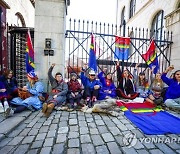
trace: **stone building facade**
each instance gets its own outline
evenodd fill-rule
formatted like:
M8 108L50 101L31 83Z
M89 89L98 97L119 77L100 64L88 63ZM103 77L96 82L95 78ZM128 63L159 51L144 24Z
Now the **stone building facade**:
M159 34L160 35L156 36L158 39L161 37L160 32L163 32L164 30L168 31L172 31L172 39L173 43L172 45L171 64L175 65L175 69L180 69L180 56L179 52L180 48L180 33L179 29L180 25L180 1L178 0L127 0L117 0L117 15L116 19L117 25L121 25L125 19L126 23L126 26L133 27L153 29L158 30Z
M35 12L34 1L32 0L1 0L0 3L0 14L1 12L0 21L1 24L0 33L0 74L1 74L3 70L9 67L9 60L8 60L10 56L8 49L7 34L8 26L25 27L34 27Z

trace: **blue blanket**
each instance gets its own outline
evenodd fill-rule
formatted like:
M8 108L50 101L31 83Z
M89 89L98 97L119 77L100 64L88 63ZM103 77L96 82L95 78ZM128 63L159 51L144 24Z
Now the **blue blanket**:
M170 134L180 134L180 118L174 116L168 113L169 112L162 111L154 113L140 113L136 114L130 111L126 111L125 114L125 116L141 130L145 133L143 134L153 135Z

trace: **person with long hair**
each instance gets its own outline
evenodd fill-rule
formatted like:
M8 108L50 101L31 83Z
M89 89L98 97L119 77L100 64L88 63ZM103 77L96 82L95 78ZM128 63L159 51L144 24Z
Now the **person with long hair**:
M167 73L173 70L174 68L174 66L172 65L168 67L164 72L161 77L161 78L163 81L164 82L168 85L168 87L166 91L164 101L166 102L164 102L166 106L172 108L172 109L176 109L180 110L180 70L175 71L173 75L173 78L169 78L167 77Z
M146 98L146 102L147 101L153 104L160 105L162 102L163 104L162 93L164 86L164 84L161 78L161 73L157 73L156 72L155 77L150 87L151 92L150 93L148 97Z
M121 71L119 61L118 61L116 66L117 68L117 79L119 83L117 88L116 91L118 97L122 97L128 99L133 99L137 97L138 95L135 91L135 86L133 81L133 77L131 75L128 70L124 70L123 72Z
M112 74L110 72L106 74L107 68L104 68L103 71L98 74L98 79L99 77L101 84L102 82L102 88L100 90L98 99L101 100L109 98L115 98L117 96L116 93L116 88L112 79Z
M13 76L13 71L8 69L7 70L6 69L1 77L0 75L0 81L4 84L6 91L7 95L8 93L7 99L9 99L9 100L13 98L18 96L18 86L16 78Z
M145 76L145 73L144 72L140 72L138 76L137 73L137 68L139 64L136 64L135 68L134 69L133 74L135 82L136 91L139 95L139 97L143 98L147 98L149 94L150 90L150 87L148 81Z
M36 110L40 110L42 107L42 101L40 99L44 91L44 88L43 83L38 80L38 77L34 71L32 71L28 73L27 74L28 83L22 89L22 90L27 92L29 96L29 97L23 100L23 99L19 97L13 98L10 102L11 105L15 105L17 107L13 108L8 108L5 112L6 117L11 116L15 113L18 113L23 111L27 109L29 109L33 111Z
M62 105L66 100L66 95L68 91L68 87L67 83L63 80L63 77L61 73L59 72L58 71L55 75L55 77L53 77L52 72L55 65L55 63L53 63L49 69L48 72L48 77L51 84L51 87L52 89L47 100L43 105L43 107L42 111L46 117L50 117L49 116L53 110L55 106Z

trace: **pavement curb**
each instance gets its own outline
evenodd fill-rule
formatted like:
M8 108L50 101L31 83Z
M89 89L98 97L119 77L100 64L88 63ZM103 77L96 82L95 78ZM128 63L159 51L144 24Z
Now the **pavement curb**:
M1 121L0 124L1 128L0 126L0 141L1 141L13 130L17 127L33 113L30 111L23 111L25 112L15 114L14 116L8 118Z

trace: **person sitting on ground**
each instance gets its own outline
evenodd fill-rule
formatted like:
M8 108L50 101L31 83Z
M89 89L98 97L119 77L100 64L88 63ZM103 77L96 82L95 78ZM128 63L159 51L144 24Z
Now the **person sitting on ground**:
M89 73L89 77L86 77L85 75L85 71L86 67L85 65L82 69L82 71L80 75L80 77L84 87L84 96L87 102L88 107L92 107L94 104L94 102L96 102L99 95L99 91L102 86L100 81L96 79L96 74L94 70L90 70Z
M119 83L117 88L116 91L118 97L120 97L128 99L133 99L137 97L138 95L135 91L135 86L133 82L132 77L129 72L128 70L124 70L123 72L121 71L119 61L117 63L117 79Z
M151 91L149 95L146 99L146 101L147 101L153 104L159 105L163 103L162 93L164 86L164 84L161 78L161 73L156 73L155 78L152 83L150 87Z
M42 93L44 92L44 87L42 83L43 82L38 81L38 78L35 72L33 71L32 71L27 74L28 83L21 89L27 93L26 95L28 95L26 99L23 100L22 98L18 97L12 99L12 101L10 101L10 105L14 105L17 107L13 109L11 107L9 108L5 111L5 115L6 117L11 116L15 113L18 113L23 111L27 109L29 109L33 111L36 110L40 110L42 107L42 100L41 102L40 97L42 97Z
M78 106L81 106L80 102L82 97L81 91L82 93L82 87L78 80L77 79L77 74L75 73L71 73L70 76L70 81L66 84L68 84L68 90L67 99L70 104L72 109L74 109L76 103Z
M165 102L164 102L167 107L174 109L180 110L180 70L178 70L174 72L174 75L172 79L167 77L168 76L166 76L168 72L173 70L174 68L174 66L172 65L168 67L164 72L161 77L161 78L163 81L164 82L168 85L168 87L165 94L165 99L164 97Z
M8 96L4 83L0 81L0 101L3 102L5 98L9 97Z
M143 98L147 98L149 94L150 90L148 81L145 76L145 73L144 72L140 72L138 77L137 72L137 68L139 64L137 64L134 69L133 74L135 82L136 91L139 95L139 97Z
M4 85L7 93L8 95L8 100L12 100L11 99L18 96L18 86L17 81L15 77L13 77L13 71L8 69L2 74L4 75L0 76L0 81L3 82Z
M58 71L55 75L55 78L53 77L52 72L55 65L55 63L53 63L49 69L48 72L48 77L51 84L52 90L48 97L47 101L43 104L43 107L42 111L46 117L50 117L49 116L53 110L55 106L58 106L63 104L66 100L66 95L68 91L68 86L66 82L64 82L62 74L59 72Z
M101 100L109 98L115 98L116 96L116 88L112 79L112 75L111 73L107 73L106 75L107 68L104 68L103 71L98 74L98 79L99 77L101 84L102 82L102 88L100 89L99 98L97 99Z

